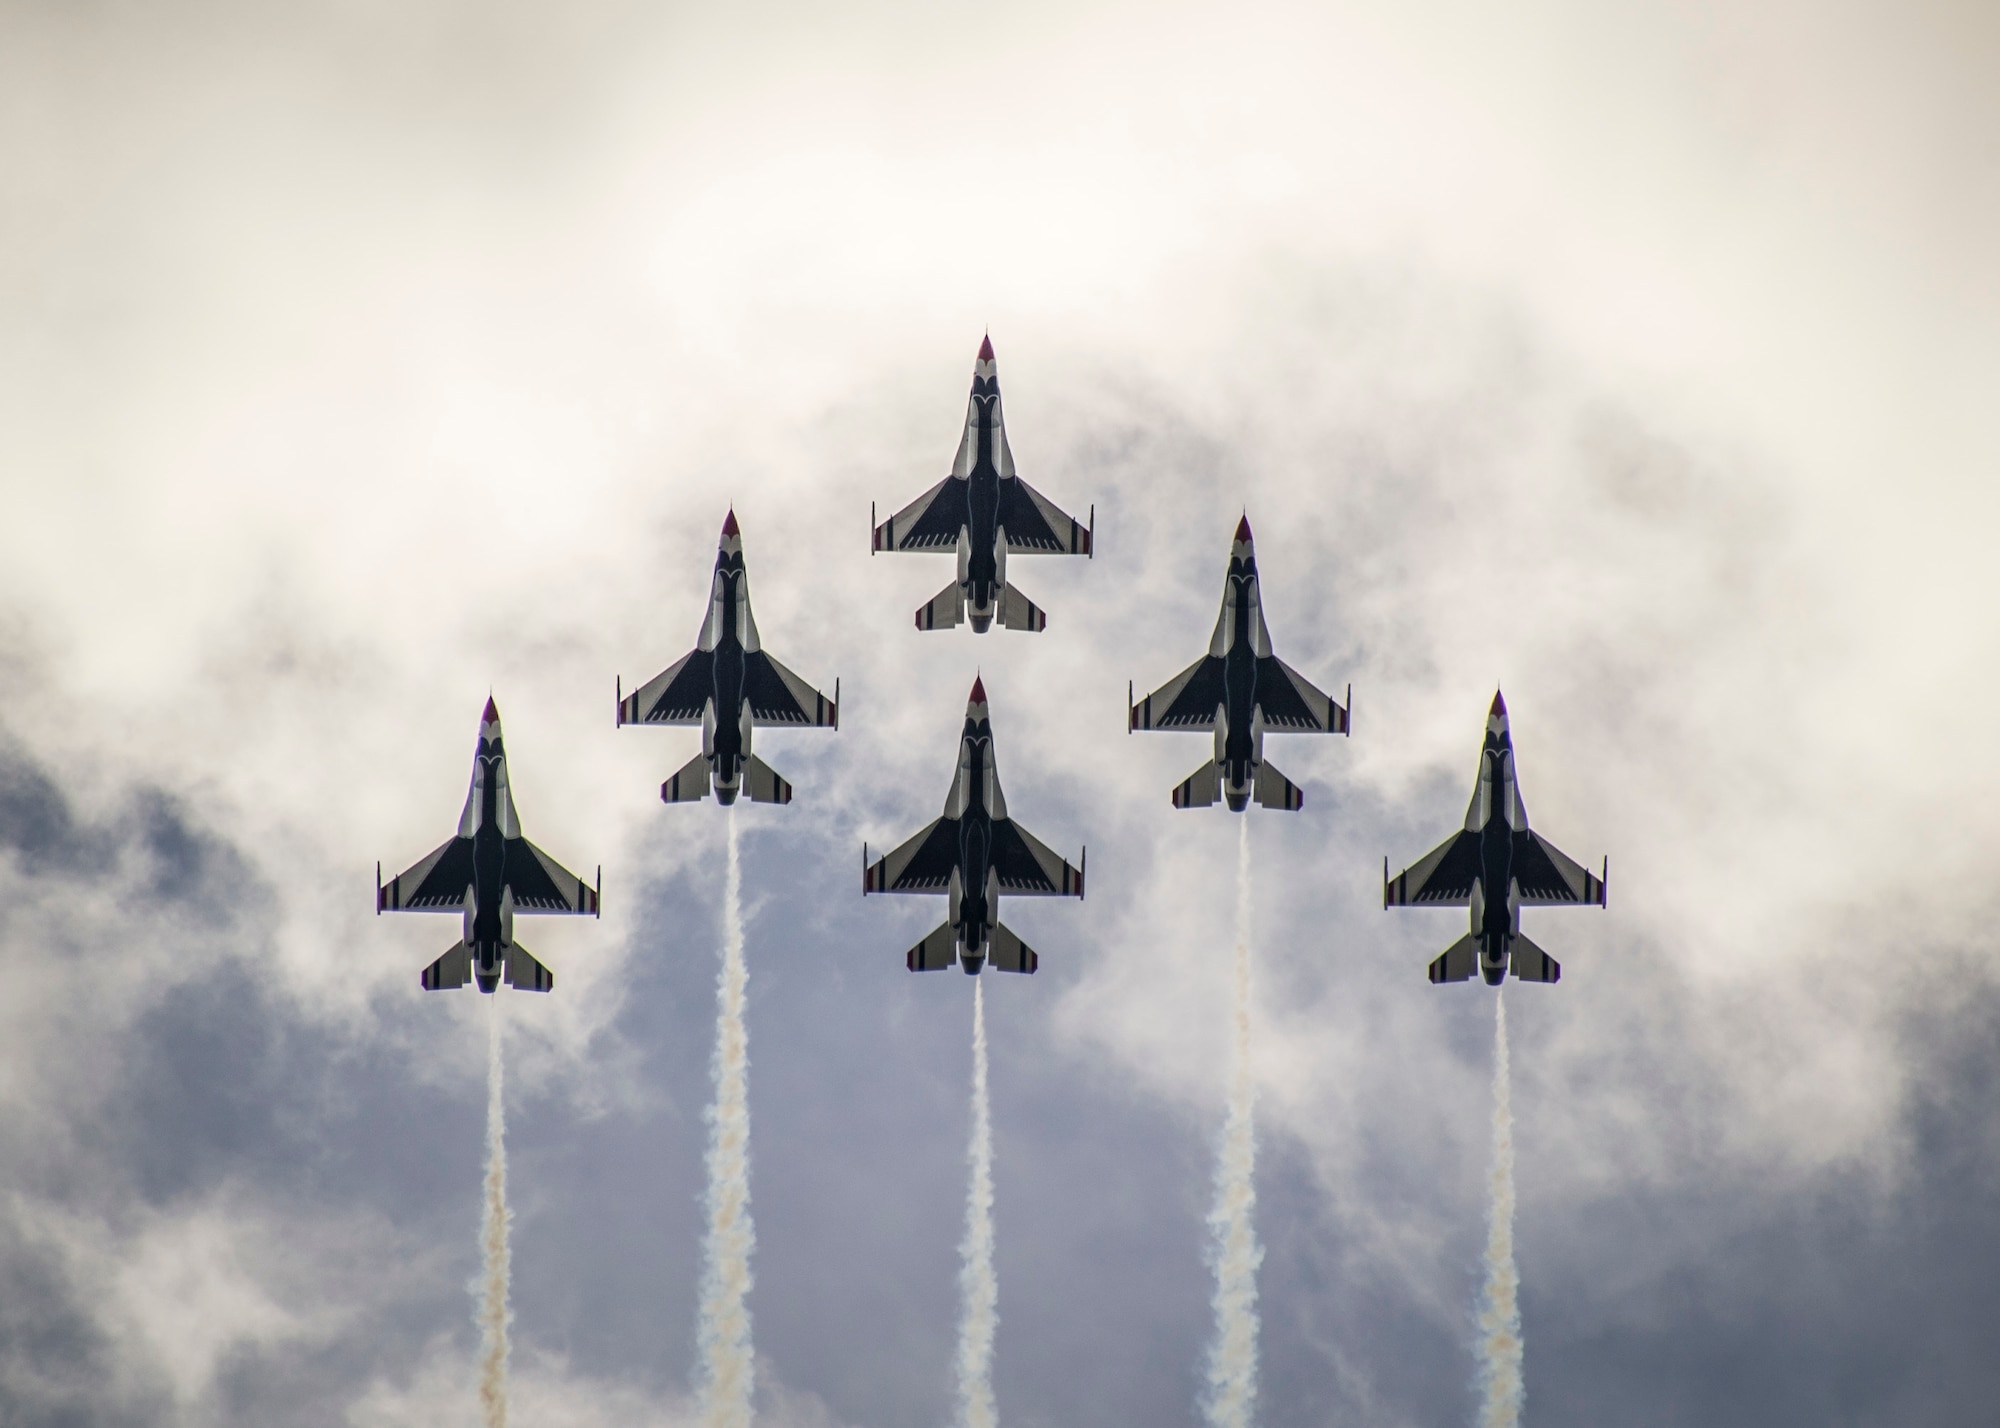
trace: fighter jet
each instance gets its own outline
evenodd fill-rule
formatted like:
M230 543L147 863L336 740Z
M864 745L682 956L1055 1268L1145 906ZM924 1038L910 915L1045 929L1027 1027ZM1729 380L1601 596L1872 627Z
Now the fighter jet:
M723 525L713 578L710 608L693 651L627 697L618 683L617 725L701 725L702 752L662 784L661 799L668 803L701 800L713 789L717 802L728 806L744 791L753 802L789 804L793 787L751 752L753 726L838 727L838 693L830 700L762 650L751 606L739 528L732 508Z
M1265 731L1349 733L1349 712L1274 655L1262 611L1252 535L1245 515L1235 532L1220 614L1208 654L1128 710L1128 731L1160 729L1212 730L1214 758L1175 788L1171 799L1176 808L1208 807L1221 795L1232 812L1244 812L1252 796L1263 807L1295 811L1302 807L1303 793L1262 757Z
M941 970L957 962L967 974L976 976L987 963L1002 971L1033 974L1039 956L998 920L999 894L1084 897L1084 867L1073 867L1009 819L994 760L992 734L983 680L976 679L969 698L956 772L942 815L872 866L863 850L864 893L941 893L948 897L947 920L908 952L905 963L911 971Z
M520 990L549 992L554 975L513 939L515 913L599 915L599 887L589 886L523 837L509 786L500 719L491 697L483 713L470 790L456 835L385 886L377 863L377 911L463 912L462 939L421 974L424 990L457 989L473 978L481 992L493 993L501 980Z
M1384 907L1410 905L1469 906L1471 930L1429 965L1432 983L1465 981L1477 967L1488 985L1501 985L1509 969L1521 980L1551 983L1560 980L1560 965L1520 931L1520 908L1527 905L1607 905L1608 856L1601 874L1593 875L1530 829L1518 786L1506 707L1498 691L1489 712L1477 783L1462 830L1393 879L1384 861Z
M979 348L962 443L950 475L888 521L874 526L872 551L957 551L957 579L914 614L918 630L952 628L969 616L975 634L987 631L996 617L1008 629L1039 631L1046 627L1046 615L1007 581L1006 566L1009 554L1092 554L1094 504L1089 526L1078 523L1016 475L1004 427L993 351L988 337Z

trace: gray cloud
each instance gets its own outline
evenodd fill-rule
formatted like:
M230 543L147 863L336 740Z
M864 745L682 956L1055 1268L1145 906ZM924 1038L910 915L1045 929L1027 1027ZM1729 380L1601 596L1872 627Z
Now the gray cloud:
M739 507L766 641L814 682L843 678L844 730L759 744L801 792L784 814L748 809L757 1335L772 1424L913 1426L945 1417L965 1134L967 988L897 965L938 909L855 895L857 856L934 816L972 669L987 675L1010 802L1052 846L1092 848L1089 902L1019 910L1044 972L992 987L1002 1414L1021 1424L1191 1423L1208 1310L1201 1230L1220 1103L1231 824L1166 808L1201 741L1124 735L1118 683L1165 679L1206 641L1228 525L1249 506L1287 660L1358 697L1353 741L1272 740L1307 811L1256 822L1266 1423L1439 1423L1467 1413L1490 1001L1422 982L1451 918L1376 910L1375 869L1419 855L1460 818L1480 710L1505 683L1535 823L1578 857L1612 853L1612 911L1532 921L1568 975L1514 999L1529 1411L1539 1423L1967 1422L1991 1401L1988 1201L2000 1168L1982 1113L1995 1059L1985 870L2000 843L1989 735L1991 424L1966 396L1993 367L1985 23L1951 8L1705 17L1678 8L1476 16L1455 7L975 13L325 5L285 13L225 4L10 11L0 52L0 144L14 198L0 218L0 463L17 475L0 544L7 738L0 746L0 1418L21 1423L469 1424L481 1080L477 1004L415 993L445 921L368 917L369 863L418 856L455 816L479 700L500 697L528 829L566 863L607 868L603 923L531 926L562 990L509 1001L521 1417L582 1425L686 1420L720 864L718 820L652 800L692 740L610 730L609 685L661 669L693 637L723 505ZM868 559L859 512L910 496L948 455L979 327L993 328L1023 471L1066 506L1098 505L1098 559L1021 564L1052 625L1041 640L924 640L907 626L945 564Z

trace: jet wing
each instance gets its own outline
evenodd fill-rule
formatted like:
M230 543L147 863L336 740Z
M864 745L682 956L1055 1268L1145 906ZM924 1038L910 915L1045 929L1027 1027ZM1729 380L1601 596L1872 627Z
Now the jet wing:
M1267 728L1290 731L1346 732L1348 712L1295 670L1273 656L1258 661L1256 698Z
M401 910L456 911L463 907L467 888L474 883L472 838L454 837L378 890L378 911Z
M993 842L990 856L1002 891L1015 895L1084 896L1084 875L1010 819L992 824Z
M713 692L713 652L696 649L658 676L624 698L619 709L619 724L700 724L704 709Z
M507 839L504 846L503 881L512 892L516 912L531 913L597 915L598 893L525 838Z
M1131 709L1129 716L1131 729L1163 729L1208 730L1213 728L1217 709L1225 702L1223 658L1205 656Z
M1581 904L1604 904L1607 889L1602 880L1529 829L1514 833L1511 865L1522 905Z
M948 890L951 874L959 861L959 819L942 817L923 829L903 844L864 870L864 893L942 893Z
M746 654L744 674L744 696L750 703L754 723L759 726L796 725L819 727L837 726L837 705L763 651Z
M1014 477L1000 481L998 520L1006 535L1008 553L1048 553L1091 554L1091 532L1020 478Z
M1444 843L1400 874L1384 883L1384 905L1467 905L1480 874L1479 835L1461 829Z
M879 551L905 551L955 548L961 530L967 523L967 482L963 477L949 476L874 530L873 549Z

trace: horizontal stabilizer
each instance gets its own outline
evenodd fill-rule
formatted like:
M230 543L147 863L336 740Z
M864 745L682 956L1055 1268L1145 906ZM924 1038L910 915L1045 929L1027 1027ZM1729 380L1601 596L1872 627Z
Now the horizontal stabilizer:
M949 969L957 961L955 928L949 922L935 929L908 952L905 965L913 972Z
M950 629L961 623L964 617L964 591L960 584L953 582L915 613L915 625L918 630Z
M1468 981L1475 971L1478 960L1478 941L1469 933L1457 941L1429 965L1429 979L1433 984Z
M709 795L711 784L711 768L708 756L698 753L691 761L662 784L661 795L663 802L672 803L701 800Z
M1005 628L1033 632L1039 632L1045 629L1047 616L1012 584L1002 587L1000 605L1000 622Z
M996 923L991 930L988 961L998 971L1031 974L1037 970L1039 960L1037 954L1023 943L1012 931L1001 924Z
M1511 941L1511 969L1515 977L1523 981L1554 983L1560 981L1561 965L1526 937L1517 933Z
M426 990L445 990L463 987L470 978L471 949L461 940L420 974L421 987Z
M508 985L522 991L548 992L553 988L553 974L516 943L507 947L504 959L504 979Z
M1254 799L1261 807L1297 812L1302 806L1303 794L1298 788L1267 761L1259 763L1254 778Z
M1172 794L1173 807L1182 809L1212 806L1220 796L1221 772L1219 765L1212 759L1175 788Z
M792 786L759 758L753 755L745 756L742 766L742 789L753 802L763 803L788 804L792 798Z

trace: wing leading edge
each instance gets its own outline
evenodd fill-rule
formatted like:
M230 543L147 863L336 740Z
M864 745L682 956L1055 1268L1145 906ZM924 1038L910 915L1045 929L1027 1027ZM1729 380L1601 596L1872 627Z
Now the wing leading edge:
M1461 829L1445 842L1394 878L1388 877L1385 859L1384 907L1406 905L1469 906L1472 891L1481 874L1479 834Z
M942 893L948 889L952 872L958 865L958 818L940 817L872 865L864 865L864 893Z

